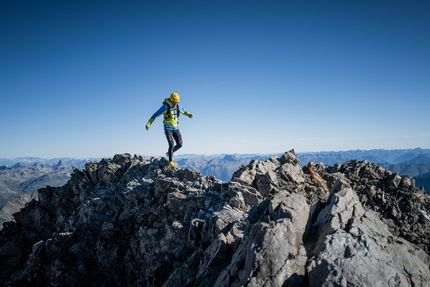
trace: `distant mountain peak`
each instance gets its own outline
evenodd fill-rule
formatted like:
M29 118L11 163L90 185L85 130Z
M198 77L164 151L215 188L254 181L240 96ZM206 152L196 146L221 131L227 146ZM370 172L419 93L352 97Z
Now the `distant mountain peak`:
M20 168L28 166L20 162L19 162L17 163L16 164L11 167L13 168Z
M65 161L61 160L59 160L55 166L57 167L66 166L67 166L67 163Z
M224 156L223 159L223 160L228 161L233 161L233 162L238 160L238 158L233 155L228 155L228 154Z

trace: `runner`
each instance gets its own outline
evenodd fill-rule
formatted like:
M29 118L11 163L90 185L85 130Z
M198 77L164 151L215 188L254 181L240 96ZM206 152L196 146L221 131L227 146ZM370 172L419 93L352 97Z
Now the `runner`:
M146 128L148 131L151 125L157 117L163 114L164 118L163 125L164 123L164 131L169 145L168 150L166 154L169 158L169 167L176 168L173 158L173 153L182 147L182 137L178 127L179 127L179 119L180 113L193 119L193 114L185 111L179 104L180 98L178 94L175 92L170 95L170 98L164 99L163 104L151 117L148 121Z

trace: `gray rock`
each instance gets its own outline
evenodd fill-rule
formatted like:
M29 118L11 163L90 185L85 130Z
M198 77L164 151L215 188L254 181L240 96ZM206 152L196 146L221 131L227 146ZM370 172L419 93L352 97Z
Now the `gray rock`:
M314 224L318 229L319 238L313 251L314 259L308 264L307 269L309 276L309 286L330 286L334 283L344 286L350 285L357 286L424 286L428 284L428 275L430 261L428 255L416 246L402 239L393 237L386 226L373 211L364 211L357 195L348 184L339 180L333 189L330 199Z
M189 169L170 170L166 160L123 154L87 164L83 171L75 169L69 181L61 187L46 187L38 190L39 201L31 201L19 212L14 214L15 222L6 222L0 234L0 285L6 286L255 286L429 286L430 198L424 191L416 188L411 178L397 175L366 161L351 160L334 166L310 163L302 168L292 149L280 157L272 157L265 161L254 160L234 173L231 181L225 182Z
M292 284L301 284L305 275L305 271L304 267L307 259L306 252L302 240L302 236L305 230L309 210L304 197L297 194L290 195L285 192L274 196L270 201L266 209L261 214L261 221L251 224L244 236L244 240L240 244L233 256L230 265L223 270L213 286L281 286L285 283Z

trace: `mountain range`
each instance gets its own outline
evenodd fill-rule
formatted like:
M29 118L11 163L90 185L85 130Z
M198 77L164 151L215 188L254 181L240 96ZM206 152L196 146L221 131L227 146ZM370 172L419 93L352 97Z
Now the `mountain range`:
M27 166L38 165L42 165L55 166L62 165L73 166L77 168L83 168L86 163L92 161L99 161L101 158L92 158L82 159L66 157L60 158L55 158L47 159L36 157L17 157L19 158L10 159L4 158L0 158L0 166L4 166L13 167L17 164Z
M75 166L82 169L88 160L68 159L69 158L47 160L38 158L33 158L32 157L9 160L2 159L1 164L7 163L13 165L9 167L6 165L0 166L0 226L4 222L12 219L12 214L20 209L27 202L31 199L37 196L37 191L40 187L47 186L60 186L64 184L68 181Z

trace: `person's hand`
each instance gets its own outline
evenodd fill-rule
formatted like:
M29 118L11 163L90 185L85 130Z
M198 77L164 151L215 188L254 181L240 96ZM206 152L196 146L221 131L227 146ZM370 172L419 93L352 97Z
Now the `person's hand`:
M149 130L150 127L147 125L146 126L146 130Z
M190 113L189 118L193 118L193 114L191 114Z

